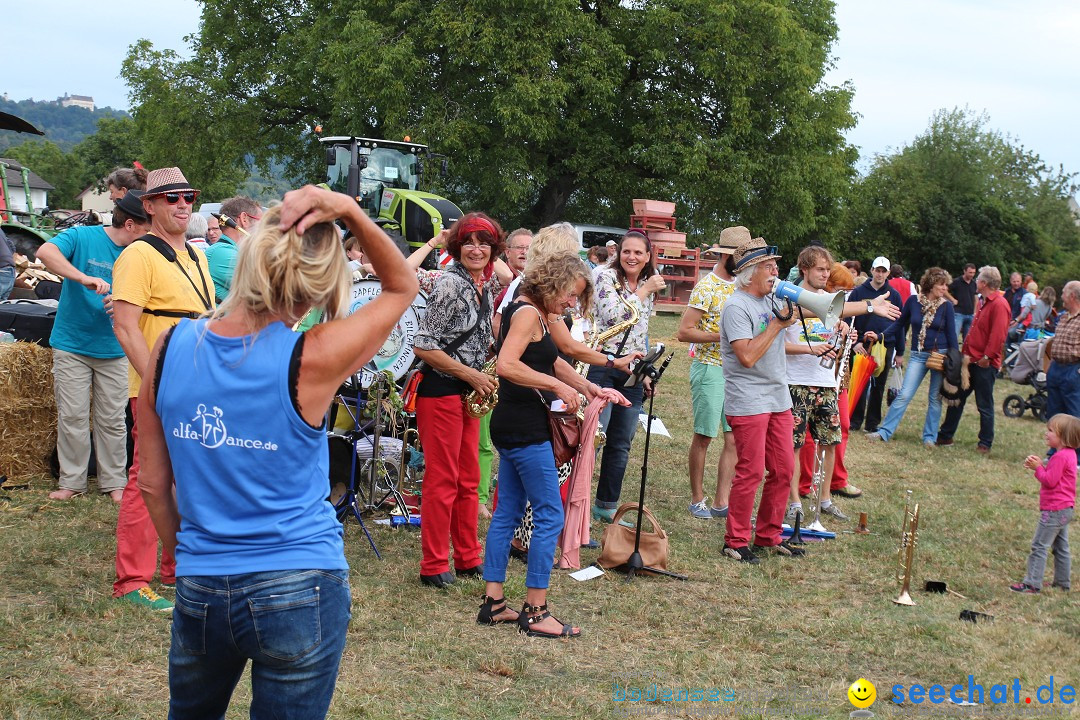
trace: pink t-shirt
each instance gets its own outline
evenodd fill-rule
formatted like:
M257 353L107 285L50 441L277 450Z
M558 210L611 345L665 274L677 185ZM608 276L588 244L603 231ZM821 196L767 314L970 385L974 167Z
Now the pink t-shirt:
M1048 461L1046 465L1035 470L1035 476L1041 484L1040 495L1040 511L1055 511L1073 507L1075 502L1077 475L1077 458L1076 451L1071 448L1061 448Z

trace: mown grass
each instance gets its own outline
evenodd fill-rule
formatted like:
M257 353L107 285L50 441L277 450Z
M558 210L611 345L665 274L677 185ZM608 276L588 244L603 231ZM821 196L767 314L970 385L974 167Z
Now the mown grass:
M691 422L685 346L673 340L677 317L653 320L653 337L677 350L655 406L674 438L653 438L647 501L671 536L670 568L690 575L687 583L649 577L627 583L616 573L582 584L556 570L550 596L557 616L583 626L584 636L573 643L526 639L509 627L483 628L473 622L482 582L460 582L450 591L435 591L418 584L419 534L381 527L372 529L384 560L376 560L355 523L347 528L347 556L352 567L353 615L331 718L592 718L617 716L626 703L613 702L613 679L625 684L649 672L662 687L730 687L738 698L796 687L825 700L802 717L846 717L848 684L863 676L878 686L878 715L898 713L887 704L892 684L966 683L969 673L987 687L1017 678L1031 690L1055 676L1056 686L1080 683L1080 611L1074 598L1055 591L1032 597L1009 592L1007 584L1022 577L1037 510L1038 485L1021 464L1026 454L1043 452L1040 422L997 417L997 438L990 458L974 453L978 417L971 403L953 448L924 449L919 438L926 393L912 407L892 443L874 446L853 435L847 455L853 481L865 490L864 499L840 501L847 513L868 512L873 536L841 535L835 542L811 545L812 556L801 561L769 560L751 569L720 558L723 524L687 516L686 458ZM169 621L112 601L115 506L97 495L63 503L46 499L52 483L37 478L28 490L10 491L0 505L0 718L158 718L166 716ZM968 599L913 591L917 607L896 607L895 557L905 491L911 488L922 509L913 588L930 579L943 580ZM664 717L740 716L783 717L796 714L785 700L750 707L721 703L650 703ZM623 500L636 499L642 444L639 434L624 485ZM514 563L506 594L514 604L524 600L523 567ZM241 681L227 718L247 717L247 678ZM962 608L993 614L994 622L974 625L957 620ZM1000 382L997 404L1014 385Z

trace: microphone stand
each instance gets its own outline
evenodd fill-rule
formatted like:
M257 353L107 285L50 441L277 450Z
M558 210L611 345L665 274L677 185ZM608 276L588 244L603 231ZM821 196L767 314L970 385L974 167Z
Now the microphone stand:
M673 351L658 369L650 364L641 374L652 379L652 392L649 399L648 417L646 427L646 438L642 466L635 537L634 550L626 562L627 582L631 582L638 572L643 571L665 576L680 580L688 580L687 576L665 570L644 565L640 552L640 541L644 512L645 489L648 471L648 463L653 413L653 405L658 383L674 355Z

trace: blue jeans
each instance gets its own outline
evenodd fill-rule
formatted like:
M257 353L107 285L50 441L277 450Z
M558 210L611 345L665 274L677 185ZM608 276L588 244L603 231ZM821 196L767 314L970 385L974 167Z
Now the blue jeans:
M1080 363L1060 363L1054 361L1050 364L1047 374L1047 386L1048 394L1046 410L1046 418L1048 419L1059 413L1066 413L1080 418Z
M991 366L983 368L972 362L969 366L970 376L970 388L966 391L961 391L959 405L948 407L937 437L939 441L951 440L955 435L969 395L974 391L976 404L980 415L980 425L977 443L982 447L991 448L994 440L994 421L995 415L993 394L997 370Z
M511 542L515 531L524 515L527 500L532 506L534 528L529 546L526 588L548 588L556 547L564 522L564 513L551 442L545 442L517 448L498 447L500 460L498 502L489 527L486 542L483 577L488 582L505 582Z
M0 301L7 300L13 288L16 276L14 267L7 267L5 268L0 268Z
M1071 558L1068 537L1068 525L1073 517L1074 508L1068 508L1056 511L1041 511L1040 518L1032 543L1031 552L1029 556L1024 582L1033 587L1042 589L1048 550L1052 550L1054 557L1054 580L1053 584L1067 590L1070 588Z
M919 351L912 351L906 366L904 380L900 394L889 408L885 419L878 428L878 434L886 441L894 434L918 388L928 371L930 375L928 407L922 434L922 442L936 442L937 432L941 414L941 400L940 391L943 378L941 372L928 370L925 363L930 353Z
M593 367L588 374L588 380L604 388L615 388L631 402L630 408L610 403L600 414L600 427L605 430L607 439L604 447L596 493L596 506L607 509L617 508L630 449L638 426L644 394L643 385L630 388L621 387L629 376L617 368Z
M250 718L324 719L334 690L350 616L351 599L347 570L289 570L226 576L178 576L169 655L170 720L223 718L234 688L240 678L248 659L252 660L252 695Z
M973 323L974 315L955 313L955 324L959 330L961 339L966 339L968 333Z

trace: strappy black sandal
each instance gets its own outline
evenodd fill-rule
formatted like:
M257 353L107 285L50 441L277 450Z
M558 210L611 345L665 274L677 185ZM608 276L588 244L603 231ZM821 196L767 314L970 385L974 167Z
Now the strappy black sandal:
M547 618L552 617L547 605L533 606L526 603L519 614L518 621L519 630L529 637L560 638L576 638L580 636L581 631L574 632L572 625L562 623L562 631L556 634L532 629L532 625L541 622ZM530 613L540 613L534 616ZM562 622L555 617L556 622Z
M504 598L496 599L484 594L477 618L477 623L484 625L493 625L507 623L515 623L519 620L516 618L499 619L495 617L507 609L507 605Z

